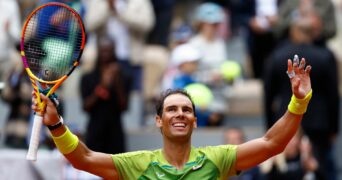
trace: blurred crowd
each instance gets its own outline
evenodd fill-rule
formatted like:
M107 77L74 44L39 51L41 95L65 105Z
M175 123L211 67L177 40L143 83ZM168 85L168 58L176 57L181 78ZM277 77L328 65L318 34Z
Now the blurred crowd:
M287 59L292 59L295 54L306 59L313 67L312 76L313 97L302 124L302 130L289 145L292 149L262 165L251 174L246 173L240 178L253 176L259 172L267 172L270 179L295 179L312 178L333 180L337 178L334 146L339 130L340 68L342 54L339 48L342 44L341 34L342 0L193 0L55 0L69 5L79 12L83 19L87 34L87 43L81 61L79 85L78 93L82 102L82 111L87 115L88 123L85 132L80 133L86 144L93 150L109 153L126 152L126 141L123 124L123 114L130 109L133 98L141 109L136 112L140 126L145 126L151 123L150 115L154 113L154 102L161 91L170 88L185 88L192 96L195 104L199 127L207 127L230 126L224 122L228 115L230 91L235 84L253 79L260 80L263 88L263 103L265 128L269 128L286 108L291 95L291 91L286 73ZM19 49L21 27L27 16L38 6L51 0L0 0L0 82L5 83L1 93L1 100L8 105L10 110L6 117L6 122L0 131L7 147L14 148L26 148L32 114L30 106L31 96L31 86L21 63ZM243 44L240 50L244 55L237 59L227 47L237 39ZM42 147L53 148L49 136L42 134ZM301 166L293 169L292 174L285 176L278 175L290 171L295 166ZM59 97L63 103L63 93Z

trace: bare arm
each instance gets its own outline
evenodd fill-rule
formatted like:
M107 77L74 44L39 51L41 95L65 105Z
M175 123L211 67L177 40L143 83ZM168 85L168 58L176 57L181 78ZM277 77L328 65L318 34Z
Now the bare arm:
M118 180L119 178L117 171L110 154L101 153L93 151L87 148L83 142L79 141L77 146L75 150L68 154L64 154L64 155L72 165L76 168L96 175L104 178L105 179L111 179ZM47 104L43 120L44 125L51 125L56 124L59 120L58 114L56 108L49 98L41 94L41 99L47 103ZM65 125L63 125L58 128L50 131L52 136L58 137L65 133L67 129ZM33 98L33 102L32 109L36 112L38 109L36 101Z
M269 129L263 137L247 142L238 146L237 153L236 170L244 170L252 167L283 151L288 143L294 135L300 125L303 114L299 115L286 111L284 115ZM291 60L288 60L288 72L295 72L295 76L290 78L291 81L292 91L295 97L302 99L309 93L311 89L310 74L311 66L305 66L305 59L302 59L299 67L295 62L293 65Z
M273 156L282 152L285 148L287 144L295 133L300 124L302 116L295 115L287 111L266 133L263 137L249 141L245 143L238 146L237 155L237 159L236 170L242 170L247 169L257 165L262 162Z

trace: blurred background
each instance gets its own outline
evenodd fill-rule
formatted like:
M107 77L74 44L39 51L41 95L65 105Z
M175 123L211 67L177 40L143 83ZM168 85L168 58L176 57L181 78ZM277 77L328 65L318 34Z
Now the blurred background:
M136 150L161 148L162 144L160 132L154 125L154 104L159 93L168 88L187 88L193 95L199 116L199 127L195 131L193 137L193 146L216 145L225 143L225 133L228 127L241 128L246 140L261 137L286 109L291 93L290 84L286 73L287 59L292 59L296 53L313 65L312 78L314 96L302 124L303 136L310 140L309 147L303 148L298 146L299 156L303 153L311 154L318 161L318 167L309 169L304 166L300 169L305 175L314 174L317 179L342 179L342 138L340 134L342 78L342 0L223 0L219 1L181 0L58 0L69 5L78 11L82 17L87 31L87 43L81 60L81 64L56 93L61 101L61 113L69 127L82 138L91 149L109 153L117 153ZM19 49L21 28L25 20L32 10L50 0L0 0L0 175L0 179L99 179L96 177L73 169L55 150L47 130L42 133L40 148L37 162L32 163L25 160L25 156L31 127L32 113L30 108L31 94L31 85L23 69ZM261 174L268 171L259 170ZM278 179L270 176L267 179Z

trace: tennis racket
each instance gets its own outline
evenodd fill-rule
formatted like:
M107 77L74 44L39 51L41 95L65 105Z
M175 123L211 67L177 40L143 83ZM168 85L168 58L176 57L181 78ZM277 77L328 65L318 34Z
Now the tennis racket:
M43 117L42 118L46 105L40 98L39 93L44 91L48 97L55 92L58 87L62 84L79 64L79 61L85 45L86 37L84 26L81 17L75 10L63 3L52 2L44 4L36 8L28 17L23 26L21 40L21 54L24 67L30 79L36 99L38 103L39 111L35 113L33 121L32 131L30 139L28 152L26 158L35 161L37 158L37 152L39 144L39 140Z

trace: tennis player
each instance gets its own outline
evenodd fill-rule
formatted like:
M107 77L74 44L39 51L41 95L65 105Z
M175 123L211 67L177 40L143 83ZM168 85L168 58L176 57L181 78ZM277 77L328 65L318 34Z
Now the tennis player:
M242 171L250 168L283 151L287 144L294 135L300 125L302 117L306 110L312 95L310 77L311 65L306 66L304 57L299 64L293 63L289 58L287 66L287 73L290 79L293 95L289 104L288 109L284 114L266 133L263 137L255 139L239 145L225 145L201 147L193 147L191 144L191 137L193 129L196 128L196 120L195 107L188 93L182 90L169 90L162 94L160 99L156 105L156 109L157 113L155 119L156 126L160 128L163 139L163 148L151 151L138 151L119 154L108 154L95 152L86 147L68 128L61 120L52 101L43 95L40 96L47 104L43 122L49 129L56 145L59 150L70 162L75 168L86 171L104 178L117 180L150 179L225 179L229 176L238 174ZM38 111L36 102L33 97L33 103L32 108Z

